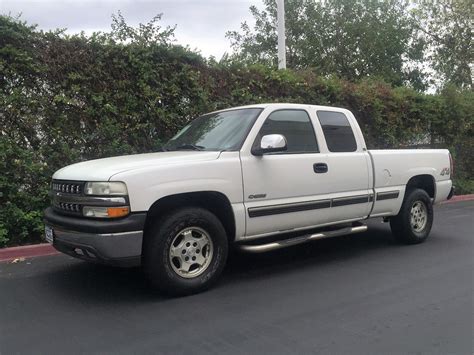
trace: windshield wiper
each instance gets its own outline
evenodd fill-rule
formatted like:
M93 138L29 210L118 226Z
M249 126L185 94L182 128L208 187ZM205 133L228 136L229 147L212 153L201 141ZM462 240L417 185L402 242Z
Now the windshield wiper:
M205 149L205 148L206 147L192 144L184 144L179 146L178 146L173 149L176 150L194 150L201 151Z

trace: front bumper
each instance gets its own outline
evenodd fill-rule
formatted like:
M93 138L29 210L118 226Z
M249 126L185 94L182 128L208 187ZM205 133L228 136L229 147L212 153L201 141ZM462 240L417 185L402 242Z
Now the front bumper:
M77 258L83 259L89 261L119 266L136 266L140 265L141 260L143 233L146 217L146 213L134 213L124 218L113 220L96 220L66 216L58 214L51 208L47 208L44 212L44 220L45 224L53 229L54 239L53 246L59 251Z

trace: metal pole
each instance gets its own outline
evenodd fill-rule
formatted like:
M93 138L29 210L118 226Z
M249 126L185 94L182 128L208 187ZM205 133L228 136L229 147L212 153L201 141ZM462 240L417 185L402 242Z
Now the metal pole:
M278 69L286 69L286 55L285 32L285 19L284 0L277 0L277 21L278 25L277 29L278 37Z

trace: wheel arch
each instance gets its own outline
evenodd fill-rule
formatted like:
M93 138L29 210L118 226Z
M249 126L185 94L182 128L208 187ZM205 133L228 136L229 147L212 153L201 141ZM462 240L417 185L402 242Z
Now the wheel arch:
M418 188L423 190L434 200L436 196L436 184L435 179L432 175L428 174L422 174L413 176L409 179L406 185L405 194L405 198L409 192L413 189Z
M147 238L147 232L150 228L153 222L160 218L160 217L180 208L187 207L200 207L208 210L214 214L221 222L226 232L229 242L235 241L236 228L234 212L231 204L226 195L220 192L214 191L197 191L195 192L190 192L174 194L162 197L153 203L148 210L144 230L144 237Z

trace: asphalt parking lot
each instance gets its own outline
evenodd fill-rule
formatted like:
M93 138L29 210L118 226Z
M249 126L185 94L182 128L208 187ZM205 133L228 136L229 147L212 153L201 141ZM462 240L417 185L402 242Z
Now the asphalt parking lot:
M203 294L177 299L164 298L149 291L139 269L116 269L88 264L62 255L35 258L16 264L0 264L0 354L65 354L89 352L123 354L138 353L197 354L305 354L310 353L343 354L473 354L474 210L474 201L440 205L435 210L435 224L428 242L414 246L400 246L392 240L388 225L376 220L369 222L369 231L363 234L324 240L271 253L256 255L233 253L222 281L213 289Z

